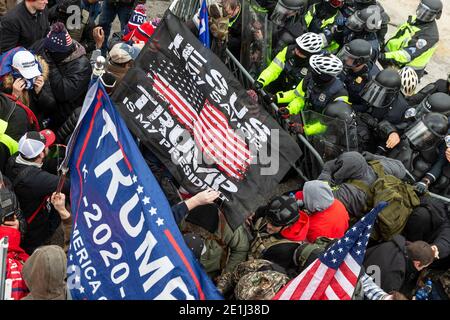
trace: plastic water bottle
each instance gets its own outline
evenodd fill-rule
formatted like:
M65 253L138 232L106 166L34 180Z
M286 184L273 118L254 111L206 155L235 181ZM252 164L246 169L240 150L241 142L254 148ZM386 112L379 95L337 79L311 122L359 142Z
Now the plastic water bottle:
M425 283L425 286L416 291L415 298L416 296L416 300L429 300L429 296L432 291L432 282L429 278Z

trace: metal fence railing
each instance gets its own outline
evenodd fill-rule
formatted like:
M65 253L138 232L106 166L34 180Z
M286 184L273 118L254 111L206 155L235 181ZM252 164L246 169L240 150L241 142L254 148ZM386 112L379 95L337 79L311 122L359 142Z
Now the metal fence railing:
M6 263L8 247L8 237L3 237L5 238L0 239L0 300L4 300L5 299L6 275Z

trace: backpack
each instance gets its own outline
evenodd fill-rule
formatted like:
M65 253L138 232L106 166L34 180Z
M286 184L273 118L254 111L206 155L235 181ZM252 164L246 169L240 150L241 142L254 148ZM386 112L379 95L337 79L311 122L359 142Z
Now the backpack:
M294 254L294 262L298 269L299 274L310 265L314 260L318 258L320 254L326 250L333 242L334 244L334 239L329 238L325 237L318 237L314 243L310 243L306 242L302 243L296 250Z
M419 205L420 201L413 187L394 176L385 174L384 169L380 162L376 160L368 162L379 178L370 186L360 180L350 180L349 183L364 191L367 196L367 206L365 209L366 213L369 208L373 208L379 203L383 201L387 202L388 206L380 213L375 224L371 237L376 241L387 241L391 240L393 236L401 233L406 225L408 219L412 212L413 208Z

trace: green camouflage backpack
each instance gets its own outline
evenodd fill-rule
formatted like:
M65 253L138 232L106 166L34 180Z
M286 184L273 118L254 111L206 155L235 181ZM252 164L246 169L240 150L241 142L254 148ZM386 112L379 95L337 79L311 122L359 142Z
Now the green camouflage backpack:
M394 176L385 174L384 169L379 161L370 161L369 164L378 176L378 179L370 186L360 180L351 180L347 182L352 184L366 193L367 197L367 206L365 209L366 213L377 204L383 201L388 202L388 206L380 213L376 222L374 230L371 236L376 241L390 241L394 235L401 234L414 207L418 206L420 202L419 198L415 192L413 186L406 183Z
M296 250L294 254L294 263L298 268L297 270L300 274L307 267L324 251L334 242L334 239L329 238L325 237L318 237L314 243L310 243L306 242L302 243Z

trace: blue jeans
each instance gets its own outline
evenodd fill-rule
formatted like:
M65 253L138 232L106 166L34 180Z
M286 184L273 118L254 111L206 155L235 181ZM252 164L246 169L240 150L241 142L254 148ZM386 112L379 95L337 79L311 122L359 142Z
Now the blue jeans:
M110 35L112 23L117 15L118 15L120 22L121 30L124 29L130 17L131 12L133 8L132 3L131 5L116 3L118 2L112 2L107 0L103 2L101 14L99 20L99 25L104 29L105 39L102 48L102 55L105 55L107 50L107 45L108 39Z

